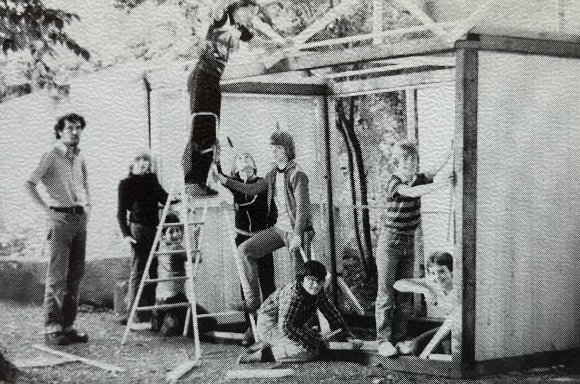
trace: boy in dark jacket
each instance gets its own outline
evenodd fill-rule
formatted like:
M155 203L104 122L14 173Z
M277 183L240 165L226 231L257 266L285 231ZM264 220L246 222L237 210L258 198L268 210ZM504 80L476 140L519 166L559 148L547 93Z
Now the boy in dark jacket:
M234 239L237 247L258 232L271 226L275 223L276 219L275 211L268 211L267 191L265 191L257 195L249 196L230 188L234 198L236 239ZM231 176L233 180L246 184L253 184L263 179L256 176L257 169L253 157L248 153L242 153L235 156ZM275 291L274 266L272 253L268 253L262 258L257 261L260 285L263 301ZM246 347L253 344L254 340L249 321L249 315L246 310L246 320L248 328L244 335L241 344ZM243 288L241 289L242 298L244 296Z

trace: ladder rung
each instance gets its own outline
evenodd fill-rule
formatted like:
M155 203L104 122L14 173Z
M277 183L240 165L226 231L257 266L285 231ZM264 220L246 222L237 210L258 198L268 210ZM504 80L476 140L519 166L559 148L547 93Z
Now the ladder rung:
M182 302L184 303L166 304L162 304L150 306L138 307L135 309L138 311L144 311L158 309L167 309L183 307L189 307L191 303L187 302Z
M185 224L181 222L179 223L164 223L163 226L182 226ZM192 221L187 224L189 225L201 225L205 223L206 222L200 221Z
M148 279L144 282L149 283L165 282L174 281L183 281L188 279L188 277L186 276L178 276L174 277L165 278L153 279Z
M182 253L186 253L186 250L165 250L163 251L155 251L156 256L157 255L162 254L173 254ZM202 251L198 249L195 249L190 251L190 252L195 253L201 252Z
M229 311L227 312L210 313L204 314L200 314L196 316L199 318L213 317L222 316L238 314L242 314L244 312L236 311Z

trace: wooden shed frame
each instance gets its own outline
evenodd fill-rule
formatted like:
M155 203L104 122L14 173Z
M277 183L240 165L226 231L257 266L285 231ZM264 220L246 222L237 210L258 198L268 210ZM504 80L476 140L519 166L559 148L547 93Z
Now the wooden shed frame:
M386 368L401 371L455 377L469 377L566 362L579 349L541 352L527 355L480 361L476 361L475 350L477 255L476 242L477 196L476 192L478 139L478 53L486 51L565 58L580 59L580 44L567 41L553 41L531 38L467 34L467 39L455 42L453 46L420 42L409 42L387 46L381 45L362 48L370 53L362 56L359 48L349 50L310 54L307 59L298 57L290 67L295 70L304 70L362 61L383 60L387 65L383 68L332 74L325 78L325 84L295 85L278 82L264 84L250 78L226 81L223 92L299 95L325 95L324 112L326 116L325 127L328 218L328 244L332 263L331 270L333 277L333 298L337 299L335 234L331 175L329 105L334 97L369 91L368 84L377 81L377 87L386 92L390 90L411 89L433 83L454 81L456 90L455 101L454 165L457 173L457 183L455 191L455 254L459 261L460 270L455 270L455 283L462 283L458 294L461 301L461 324L454 324L453 331L459 347L454 349L451 361L437 361L404 356L390 359L371 353L350 351L336 357L349 360L356 359L363 363L380 363ZM367 89L359 88L356 81L337 83L334 79L346 76L369 73L377 74L384 71L384 76L366 80ZM425 70L422 63L430 63L442 67ZM388 71L405 69L404 74L397 72L390 76ZM431 55L443 53L447 56L437 57ZM283 72L289 68L277 68Z

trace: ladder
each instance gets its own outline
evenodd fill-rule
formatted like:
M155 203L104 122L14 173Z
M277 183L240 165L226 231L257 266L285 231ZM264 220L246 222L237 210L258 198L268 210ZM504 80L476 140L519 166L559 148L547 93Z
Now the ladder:
M131 329L132 321L138 311L151 311L157 309L169 309L183 307L187 307L187 313L183 333L186 337L191 321L193 321L193 326L196 354L198 360L201 356L198 326L197 322L195 280L201 256L200 246L203 242L204 234L204 226L207 215L207 201L201 207L195 203L199 199L194 199L185 193L185 183L181 180L173 180L171 188L160 221L156 234L137 293L134 299L127 324L121 344L125 345ZM159 251L159 246L163 229L177 225L184 226L184 235L183 240L185 247L186 258L185 265L186 276L178 276L165 278L149 279L149 273L153 259L162 254L183 252L183 250L172 251L168 250ZM139 301L146 284L165 282L169 281L183 281L186 285L187 302L139 307ZM166 219L170 209L171 204L177 197L178 201L180 223L166 223ZM202 209L202 218L196 221L195 216ZM192 245L192 237L196 238Z

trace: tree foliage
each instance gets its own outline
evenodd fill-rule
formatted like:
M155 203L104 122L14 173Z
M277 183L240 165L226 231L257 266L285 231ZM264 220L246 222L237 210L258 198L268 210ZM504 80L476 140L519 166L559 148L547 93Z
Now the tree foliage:
M82 47L64 31L65 27L75 20L80 20L78 15L60 10L46 7L41 0L2 0L0 4L0 43L5 54L11 51L29 50L34 55L53 54L54 45L60 44L87 60L91 57L89 51Z

